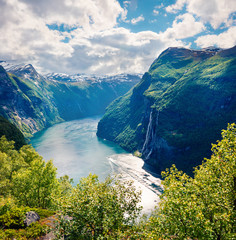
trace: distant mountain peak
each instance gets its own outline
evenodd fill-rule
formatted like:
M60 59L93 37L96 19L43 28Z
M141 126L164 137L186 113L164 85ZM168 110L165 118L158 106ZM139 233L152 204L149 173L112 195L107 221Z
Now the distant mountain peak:
M141 78L142 74L127 74L107 75L103 75L99 76L92 74L74 74L56 73L50 73L43 76L50 81L69 82L87 82L91 83L102 82L110 82L114 81L125 82L133 81L135 78L137 81L138 82Z
M35 69L32 64L24 64L26 63L19 64L15 64L11 62L3 61L0 62L0 63L4 68L6 71L16 75L24 79L28 78L34 80L34 81L37 80L37 81L41 79L42 77Z

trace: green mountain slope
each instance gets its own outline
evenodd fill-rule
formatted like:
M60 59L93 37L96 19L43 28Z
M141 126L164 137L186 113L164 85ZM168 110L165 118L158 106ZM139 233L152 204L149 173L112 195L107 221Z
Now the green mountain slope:
M15 143L15 147L17 150L21 148L22 146L26 144L25 140L23 135L18 128L17 128L6 119L0 116L0 137L4 136L2 135L6 136L7 140L9 141L13 140Z
M61 120L57 110L50 94L47 90L47 83L41 78L36 80L29 77L26 81L12 74L8 74L2 66L0 66L0 90L1 88L0 97L0 114L4 117L8 119L16 125L25 135L27 137L45 127L57 122Z
M221 129L226 128L228 122L236 122L236 47L227 50L213 49L207 49L199 51L190 50L182 48L170 48L164 51L154 62L147 73L145 73L140 83L138 84L124 96L117 99L108 107L106 113L99 123L97 134L100 137L116 142L124 148L133 152L137 150L142 154L143 159L154 166L158 172L175 163L177 167L188 172L192 172L192 167L200 164L203 158L210 155L211 143L219 139Z

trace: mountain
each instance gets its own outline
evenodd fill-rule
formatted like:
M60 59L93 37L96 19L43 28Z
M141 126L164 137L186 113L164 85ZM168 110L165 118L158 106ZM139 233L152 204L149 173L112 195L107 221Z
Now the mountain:
M190 173L193 167L199 165L204 157L210 157L211 144L220 138L221 129L226 129L227 123L236 122L236 47L226 50L210 48L199 50L191 50L183 48L169 48L163 52L153 63L148 72L144 74L141 81L133 88L128 93L112 102L107 109L105 114L98 124L97 136L117 143L124 148L129 151L135 152L139 155L147 162L155 167L158 173L175 163L178 168Z
M42 77L38 76L32 66L28 66L23 70L21 67L17 75L21 77L18 77L11 73L7 73L5 69L0 65L0 115L8 119L18 127L27 137L43 128L61 120L58 114L58 112L52 99L52 95L47 90L47 84ZM27 77L27 81L22 78L23 76Z
M26 137L31 137L33 133L58 122L65 120L72 120L93 115L104 114L105 110L109 103L119 96L125 93L140 80L140 75L122 75L96 78L96 76L85 76L81 75L82 81L78 80L79 74L75 75L57 74L56 73L43 76L38 73L31 64L26 64L13 65L2 61L0 64L0 115L8 119L18 127L23 132Z
M78 75L54 74L49 74L45 76L50 84L48 89L53 93L54 98L59 114L64 120L68 120L77 119L83 117L98 115L104 114L106 107L116 98L126 93L132 87L140 81L141 77L140 75L126 75L106 76L82 75L76 74Z

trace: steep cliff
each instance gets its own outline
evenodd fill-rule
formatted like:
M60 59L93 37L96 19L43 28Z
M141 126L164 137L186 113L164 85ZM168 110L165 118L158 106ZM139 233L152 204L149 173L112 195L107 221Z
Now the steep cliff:
M106 113L99 123L97 134L100 137L116 142L124 148L130 151L137 151L141 153L142 158L154 166L158 172L159 172L174 163L177 167L191 173L193 167L201 163L204 157L209 156L212 143L219 139L221 129L226 128L228 122L236 122L236 47L227 50L215 49L192 50L181 48L169 48L162 53L153 63L147 73L145 73L140 83L135 86L129 93L115 100L107 109Z
M14 75L10 73L8 74L2 66L0 66L0 90L1 88L0 97L0 114L4 117L10 120L28 137L35 132L36 132L43 128L61 120L58 114L57 110L50 94L47 90L47 84L45 83L43 78L36 79L31 76L27 78L27 81ZM32 69L32 66L27 66L26 70Z

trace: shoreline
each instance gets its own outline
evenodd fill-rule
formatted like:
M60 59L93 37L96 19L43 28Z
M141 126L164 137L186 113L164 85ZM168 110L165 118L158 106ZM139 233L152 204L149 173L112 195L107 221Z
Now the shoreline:
M159 196L162 194L163 190L161 183L161 179L156 176L158 175L148 170L144 168L145 163L142 159L132 155L133 154L116 154L108 157L113 171L115 173L121 174L124 179L133 181L135 186L137 190L142 190L141 199L140 205L143 206L142 214L150 215L152 211L158 204L160 200Z

